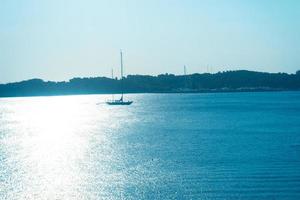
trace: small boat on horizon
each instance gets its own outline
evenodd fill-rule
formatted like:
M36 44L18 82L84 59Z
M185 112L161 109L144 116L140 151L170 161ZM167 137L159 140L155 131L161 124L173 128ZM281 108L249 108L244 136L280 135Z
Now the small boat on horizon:
M116 100L113 98L110 100L106 101L106 104L111 105L130 105L134 102L132 101L124 101L124 100L123 96L124 98L123 83L123 54L121 49L120 53L121 61L120 65L121 63L121 81L122 91L121 98Z
M120 99L116 100L109 100L105 102L109 105L129 105L133 103L133 101L124 101L122 96Z

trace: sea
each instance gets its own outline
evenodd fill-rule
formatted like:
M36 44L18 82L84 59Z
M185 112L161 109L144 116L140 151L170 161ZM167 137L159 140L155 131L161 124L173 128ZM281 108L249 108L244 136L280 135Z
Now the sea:
M8 98L0 98L0 200L46 199L87 200L93 199L116 200L139 199L154 200L181 199L220 200L231 199L252 200L275 199L300 200L300 92L247 92L241 93L175 94L133 94L125 95L125 99L135 101L129 106L111 106L104 104L107 99L120 98L120 95L88 95L64 96Z

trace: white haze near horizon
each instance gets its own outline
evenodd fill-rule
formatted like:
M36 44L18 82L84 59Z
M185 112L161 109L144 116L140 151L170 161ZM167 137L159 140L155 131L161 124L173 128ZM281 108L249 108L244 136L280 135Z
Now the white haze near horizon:
M183 65L187 65L188 73L216 72L221 71L243 69L259 71L295 73L300 67L300 11L300 1L294 0L243 0L199 0L154 0L148 1L144 0L88 0L84 1L76 0L2 0L0 4L0 82L4 83L33 78L41 78L45 80L67 80L73 77L85 77L106 76L110 77L111 69L114 68L115 74L119 75L119 48L124 50L125 74L148 74L153 75L165 73L183 74Z

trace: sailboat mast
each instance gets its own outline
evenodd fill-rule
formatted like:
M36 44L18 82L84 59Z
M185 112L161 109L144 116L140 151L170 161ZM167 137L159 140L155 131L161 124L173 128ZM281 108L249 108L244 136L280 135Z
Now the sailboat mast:
M123 84L124 80L122 79L124 79L123 72L123 54L121 49L120 52L120 64L121 72L120 70L121 74L121 80L116 82L118 83L117 85L120 90L121 88L121 94L122 94L120 99L114 100L114 99L107 101L105 102L109 105L130 105L134 102L132 101L125 101L123 100L124 92L124 88ZM113 70L111 71L112 73L112 80L113 78ZM113 98L113 96L111 97Z
M184 64L184 88L187 88L187 75L186 77L187 73L186 64L185 66Z
M114 80L114 76L113 67L111 70L111 76L112 80ZM114 93L112 91L112 100L114 100Z
M121 86L122 94L121 98L123 101L123 55L122 50L120 50L120 54L121 64L120 62L121 66Z
M123 79L123 54L121 49L120 53L121 63L121 79Z

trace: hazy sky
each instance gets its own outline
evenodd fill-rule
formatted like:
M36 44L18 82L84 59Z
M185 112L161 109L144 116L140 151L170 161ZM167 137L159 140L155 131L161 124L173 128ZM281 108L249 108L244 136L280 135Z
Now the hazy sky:
M110 76L111 67L119 74L119 49L124 49L125 74L156 74L168 72L178 74L183 73L183 65L187 65L188 72L207 72L207 67L214 72L235 69L243 69L276 72L281 71L293 73L300 68L300 0L294 0L128 0L0 0L0 82L2 83L32 78L42 78L46 80L67 80L73 77Z

